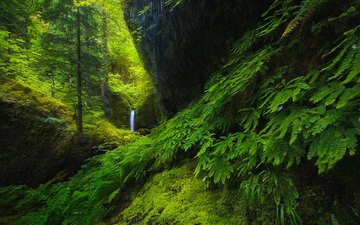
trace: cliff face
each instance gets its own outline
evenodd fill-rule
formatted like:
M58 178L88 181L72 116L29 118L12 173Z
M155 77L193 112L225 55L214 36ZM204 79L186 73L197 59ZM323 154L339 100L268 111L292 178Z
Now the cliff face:
M271 1L265 4L259 0L254 1L248 0L243 1L231 0L225 2L221 0L210 0L184 1L181 7L172 7L165 4L165 0L132 0L125 3L125 18L130 28L134 33L137 40L137 45L145 64L153 79L157 90L157 95L163 108L165 115L171 115L184 108L192 100L198 97L203 92L203 88L210 75L222 64L230 47L229 43L240 36L248 29L254 26L260 15Z

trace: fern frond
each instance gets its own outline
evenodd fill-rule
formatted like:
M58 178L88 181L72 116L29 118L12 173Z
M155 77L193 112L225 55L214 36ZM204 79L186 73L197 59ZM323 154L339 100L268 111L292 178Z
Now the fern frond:
M275 1L269 8L266 12L262 14L263 19L265 23L258 27L257 30L257 37L263 37L267 36L275 31L283 24L288 20L292 14L292 13L297 11L299 7L291 0L287 0L283 1Z
M259 120L261 115L261 111L253 108L247 108L239 111L241 119L240 123L243 127L244 128L244 132L251 132L255 130L259 123Z
M303 224L299 216L296 211L296 202L299 195L291 179L284 174L276 174L270 171L264 171L258 174L254 174L246 181L242 182L241 187L251 209L252 208L256 208L258 204L262 204L267 197L271 196L274 200L277 208L276 213L276 221L274 221L274 224L285 224L285 221L289 221L289 224Z
M349 129L345 130L333 127L331 127L324 130L316 140L310 145L310 149L308 153L308 159L317 158L316 164L318 167L320 174L330 169L340 160L344 157L347 152L353 155L357 146L357 131L354 129Z
M243 56L244 53L255 43L256 39L256 30L252 30L247 32L246 32L244 36L240 39L235 42L232 49L232 54L238 58Z
M213 177L214 181L214 183L218 183L220 182L224 184L227 179L229 179L233 171L233 169L229 161L228 161L223 157L216 156L212 158L211 158L206 168L209 172L210 173L208 173L210 177Z
M321 87L310 99L313 103L317 103L324 100L327 104L325 105L329 105L332 104L334 99L340 95L345 89L344 85L343 85L339 82L331 82Z
M30 213L29 213L24 216L19 220L18 220L13 224L18 225L25 225L23 224L30 225L45 225L48 217L46 214L40 214L37 212L32 212Z
M319 7L322 3L326 2L328 0L304 0L300 9L295 17L287 26L285 30L282 35L282 39L292 33L295 29L299 27L299 25L309 18Z
M360 42L352 45L354 46L351 48L355 48L354 51L355 52L354 55L353 63L352 63L350 71L346 78L342 83L345 84L350 83L348 82L354 81L352 80L360 75L360 52L358 48L360 48ZM358 45L359 47L357 47Z
M177 7L185 2L185 0L166 0L165 3L166 6L170 6L170 8L171 6L170 11L172 11Z
M335 123L340 119L344 117L343 116L342 112L334 109L330 109L332 110L327 110L321 118L316 121L311 129L312 135L314 136L324 131L326 128Z
M354 87L345 89L345 90L339 98L339 100L336 106L336 109L340 109L344 107L348 104L348 102L355 98L355 97L360 96L360 85L358 82Z

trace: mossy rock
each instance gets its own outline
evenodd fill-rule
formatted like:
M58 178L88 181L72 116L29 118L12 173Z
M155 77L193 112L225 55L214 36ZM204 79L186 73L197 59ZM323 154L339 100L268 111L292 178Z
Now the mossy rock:
M128 100L120 93L116 92L112 92L110 93L109 102L110 104L109 121L117 127L119 128L123 128L124 129L129 127L129 114L131 110L131 108Z
M47 181L59 171L63 163L72 149L72 144L75 133L75 124L72 117L72 112L62 103L42 93L37 91L22 83L12 80L1 80L0 83L0 150L1 148L0 157L0 185L21 184L35 185Z
M91 135L91 137L93 145L106 145L111 148L114 148L120 145L124 145L128 143L133 140L135 140L137 136L132 132L129 130L120 129L115 126L107 120L103 119L97 123L96 127L93 131Z
M112 220L118 225L139 224L190 224L213 225L246 224L246 208L244 200L239 197L238 192L225 189L208 188L206 180L195 178L193 174L193 163L185 163L183 166L155 175L139 192L134 194L130 205L119 215Z

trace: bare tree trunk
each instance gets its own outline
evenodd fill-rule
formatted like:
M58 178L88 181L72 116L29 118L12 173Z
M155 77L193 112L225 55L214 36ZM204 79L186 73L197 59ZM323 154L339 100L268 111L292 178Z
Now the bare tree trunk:
M80 9L78 5L77 10L77 87L78 107L78 111L77 126L78 132L81 136L83 133L83 116L82 97L82 83L81 64L81 41L80 14Z

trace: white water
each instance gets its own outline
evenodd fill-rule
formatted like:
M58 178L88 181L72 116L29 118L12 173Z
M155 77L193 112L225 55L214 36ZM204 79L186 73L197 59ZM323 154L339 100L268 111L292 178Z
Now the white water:
M130 115L130 127L131 131L135 131L135 123L134 125L135 121L135 111L133 110L131 110Z

